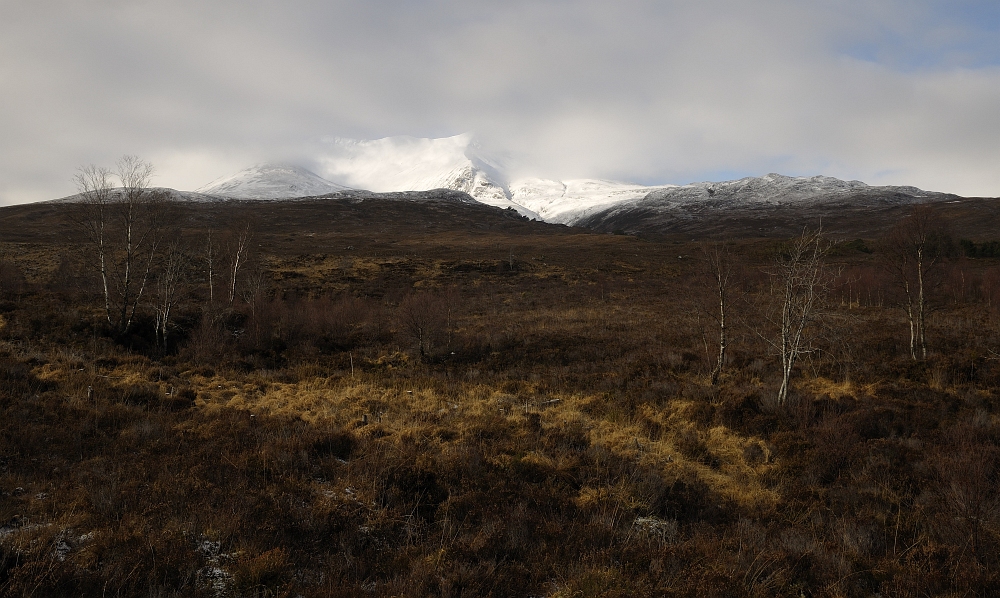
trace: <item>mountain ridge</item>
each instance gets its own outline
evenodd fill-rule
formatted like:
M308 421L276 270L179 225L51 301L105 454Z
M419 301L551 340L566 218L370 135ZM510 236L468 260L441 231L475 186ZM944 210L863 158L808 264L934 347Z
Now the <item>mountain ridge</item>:
M358 190L383 193L447 189L468 194L474 200L494 207L515 209L523 216L551 223L602 227L601 220L632 221L630 214L642 212L644 220L655 221L655 214L690 213L704 210L756 210L782 206L814 207L818 203L850 199L864 204L878 201L909 202L958 196L926 191L910 186L871 186L856 180L847 181L823 175L794 177L775 173L726 181L709 181L677 185L644 185L590 178L559 180L525 176L510 176L515 169L506 157L491 155L472 134L463 134L445 138L389 137L374 140L326 139L315 161L318 174L297 166L260 164L196 189L208 195L244 199L286 199Z

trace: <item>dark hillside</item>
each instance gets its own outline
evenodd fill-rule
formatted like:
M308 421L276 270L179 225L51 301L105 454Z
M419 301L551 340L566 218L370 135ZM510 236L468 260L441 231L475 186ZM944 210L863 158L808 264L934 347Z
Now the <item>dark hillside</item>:
M235 214L260 220L262 232L269 234L309 234L348 233L355 230L368 234L384 232L402 236L430 231L463 230L525 230L524 219L515 213L467 201L467 195L445 190L433 192L402 194L366 194L358 198L347 196L280 201L169 202L172 222L188 233L196 234L211 228L219 231L229 223ZM69 216L75 205L71 203L46 202L0 207L0 233L7 242L33 242L64 236L72 227Z
M735 204L731 202L709 201L680 206L668 202L647 201L624 207L615 207L589 216L577 225L603 232L623 231L632 234L673 234L697 239L708 238L757 237L786 238L798 234L804 225L822 221L825 231L846 238L873 238L881 235L913 209L911 198L880 197L874 200L870 197L838 197L827 201L818 200L806 206ZM927 202L936 209L942 218L950 222L968 238L991 239L997 235L994 226L1000 216L1000 198L949 198Z

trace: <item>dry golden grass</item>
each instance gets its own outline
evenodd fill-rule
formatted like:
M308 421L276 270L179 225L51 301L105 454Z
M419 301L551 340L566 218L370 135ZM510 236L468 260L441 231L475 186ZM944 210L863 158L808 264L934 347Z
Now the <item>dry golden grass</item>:
M835 400L839 400L843 398L857 398L860 391L866 390L857 388L854 382L847 380L837 382L824 377L816 377L814 378L802 378L797 381L795 388L816 397L826 397Z
M762 481L777 464L771 457L748 463L745 456L748 445L765 446L762 438L744 437L720 425L701 430L688 417L691 401L673 400L661 411L645 405L641 418L661 424L664 433L658 438L650 438L647 427L636 417L610 419L588 415L586 407L602 397L577 393L538 393L537 385L523 384L514 394L483 384L461 382L442 392L431 383L423 386L419 380L385 380L375 373L356 376L316 377L292 383L261 380L194 376L189 381L198 392L197 408L209 415L229 410L245 411L260 416L299 420L316 425L356 428L365 420L399 443L418 436L429 440L440 452L449 442L439 438L442 430L453 433L456 440L477 427L484 418L496 416L521 425L528 414L537 414L542 436L582 429L590 446L603 448L617 457L655 469L667 480L702 481L711 491L749 510L770 511L778 503L779 495ZM674 440L683 433L695 435L703 442L714 462L707 465L703 459L691 458L678 449ZM561 457L535 448L522 457L527 462L559 470ZM608 489L583 488L577 500L581 506ZM630 499L623 503L636 507Z

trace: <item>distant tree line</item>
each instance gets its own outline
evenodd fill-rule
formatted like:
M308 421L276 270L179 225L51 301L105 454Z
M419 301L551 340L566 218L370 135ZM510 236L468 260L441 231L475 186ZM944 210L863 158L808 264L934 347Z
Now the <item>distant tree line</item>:
M959 245L964 256L970 258L993 258L1000 257L1000 241L986 241L978 243L967 239L959 240Z

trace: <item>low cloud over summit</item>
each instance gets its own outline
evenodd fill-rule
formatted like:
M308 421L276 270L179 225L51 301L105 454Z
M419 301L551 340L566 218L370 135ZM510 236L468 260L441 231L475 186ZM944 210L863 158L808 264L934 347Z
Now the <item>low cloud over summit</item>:
M108 164L123 153L137 154L157 164L159 185L191 189L255 163L302 163L322 153L326 138L378 139L393 135L444 139L467 130L524 167L517 175L556 180L609 179L659 185L742 178L772 172L863 180L871 184L909 185L966 195L1000 195L1000 113L1000 10L995 3L970 1L796 2L791 0L687 2L434 2L322 3L309 1L240 3L152 2L137 4L52 2L7 4L0 27L0 76L6 83L0 122L0 203L47 200L72 193L71 172L82 163Z

